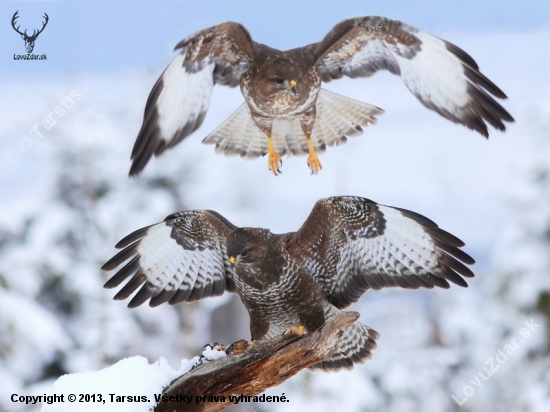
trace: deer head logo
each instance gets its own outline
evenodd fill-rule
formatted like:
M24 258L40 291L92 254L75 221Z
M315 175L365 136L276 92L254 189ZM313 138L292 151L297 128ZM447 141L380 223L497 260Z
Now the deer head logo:
M33 30L33 34L31 36L27 35L27 30L24 32L19 31L19 26L15 27L16 21L18 17L18 11L16 11L12 18L12 26L17 33L19 33L25 42L25 46L28 53L32 53L34 48L35 42L39 34L43 31L47 24L49 19L48 15L44 12L44 16L45 22L44 20L43 27L39 30Z

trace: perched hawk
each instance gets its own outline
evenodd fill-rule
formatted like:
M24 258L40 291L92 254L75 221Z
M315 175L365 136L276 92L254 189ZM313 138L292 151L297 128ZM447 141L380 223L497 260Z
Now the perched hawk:
M380 17L363 17L343 21L334 27L321 42L283 52L253 41L247 30L238 23L228 22L203 30L186 38L175 47L182 51L166 69L154 86L146 104L143 124L133 148L130 175L137 175L153 155L158 155L179 142L200 127L208 110L214 85L240 86L245 102L226 120L202 141L207 144L215 144L217 153L251 159L268 154L268 168L276 175L279 171L282 156L299 156L308 154L308 167L316 174L322 167L317 155L324 152L327 146L344 144L348 138L361 135L363 126L376 123L382 109L321 89L321 83L348 76L352 78L372 76L377 70L387 70L400 76L410 91L427 107L454 122L462 124L488 137L487 123L499 130L505 130L504 121L513 122L513 118L491 95L503 99L507 96L493 83L481 73L473 58L456 46L400 22Z
M402 209L379 205L367 199L356 197L330 197L318 201L306 221L297 232L276 235L263 228L238 228L216 212L205 210L178 212L167 217L164 222L140 229L121 240L115 247L124 249L102 266L105 271L125 265L105 283L106 288L115 288L130 276L130 281L115 295L114 300L126 299L140 287L127 306L136 307L148 300L151 307L167 302L172 305L220 295L226 291L238 293L249 314L252 341L272 337L281 333L310 333L323 325L326 320L359 299L366 290L395 286L412 289L440 287L449 289L449 281L466 288L464 277L474 277L473 273L462 263L473 264L474 260L460 249L465 244L422 215ZM314 366L318 369L335 370L352 367L354 363L363 363L376 347L378 333L356 321L345 330L331 359Z

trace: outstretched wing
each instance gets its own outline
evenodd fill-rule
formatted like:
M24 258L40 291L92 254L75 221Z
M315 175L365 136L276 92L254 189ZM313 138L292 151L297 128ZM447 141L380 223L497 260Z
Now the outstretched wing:
M226 250L226 238L236 227L216 212L205 210L196 210L175 213L169 216L161 223L137 230L120 241L115 247L124 249L103 265L102 269L108 271L112 270L129 260L120 270L105 283L104 288L115 288L132 275L131 280L115 295L114 300L125 300L141 286L141 288L128 305L132 308L140 305L150 298L150 306L155 307L167 301L171 306L181 302L190 302L208 297L222 295L224 291L235 292L235 286Z
M317 46L316 57L316 66L321 76L322 80L326 82L346 76L353 78L370 76L379 70L387 70L400 76L408 88L426 107L435 111L451 121L462 124L488 137L487 123L502 131L506 130L503 121L514 122L513 118L491 95L503 99L508 98L498 87L480 72L477 64L469 55L457 46L418 30L401 22L379 17L365 17L346 20L335 26L332 30Z
M468 287L463 277L474 277L473 273L462 263L473 264L474 260L460 249L464 244L461 240L441 229L433 222L422 215L402 209L380 205L367 199L356 197L330 197L318 201L304 224L289 242L287 246L290 254L300 259L322 286L328 300L338 308L343 308L358 300L367 289L378 289L395 286L411 289L440 287L449 288L449 281L463 287Z
M227 85L233 87L238 85L242 74L246 71L253 56L252 40L249 33L242 25L232 22L226 22L199 32L181 41L175 49L181 49L181 53L173 60L155 84L146 103L143 124L134 146L131 157L133 161L130 171L130 176L139 174L153 155L159 155L167 149L175 145L200 127L208 110L214 84Z

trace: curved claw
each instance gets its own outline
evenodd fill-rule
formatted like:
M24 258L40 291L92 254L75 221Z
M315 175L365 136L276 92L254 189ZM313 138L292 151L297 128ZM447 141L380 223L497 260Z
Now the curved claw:
M280 156L275 152L271 138L268 138L268 167L271 172L276 176L281 173L280 169L282 166L282 160Z
M312 173L310 174L316 174L322 169L322 165L314 149L310 138L307 141L309 154L307 162L310 169Z
M281 166L282 168L282 161L279 155L275 153L271 154L270 152L268 160L268 167L271 172L276 176L281 173L280 168Z
M317 156L315 152L311 153L310 154L307 161L309 169L311 170L311 174L318 174L318 172L322 169L322 165Z

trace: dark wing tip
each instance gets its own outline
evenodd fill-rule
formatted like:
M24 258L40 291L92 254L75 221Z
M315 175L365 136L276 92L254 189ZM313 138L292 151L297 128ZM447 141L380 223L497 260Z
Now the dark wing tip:
M177 289L167 290L169 289L164 289L154 296L150 296L149 306L152 307L156 307L164 303L169 301L174 294L177 293Z
M164 88L163 73L155 83L147 99L144 111L143 123L131 153L131 158L133 161L129 174L131 176L136 176L141 172L156 150L157 140L163 140L158 138L160 131L158 124L159 119L158 110L156 106L158 99Z
M448 244L448 245L456 247L456 248L465 246L465 243L460 239L448 232L442 229L437 226L425 228L426 232L433 238L439 240Z
M119 241L115 246L115 248L119 249L124 248L128 246L136 241L141 239L145 237L148 231L153 225L149 225L149 226L139 229L131 233Z
M507 126L502 122L513 122L515 121L513 117L485 91L475 85L469 84L467 91L472 100L469 105L470 111L470 115L464 121L465 125L483 134L487 134L487 128L484 122L485 121L498 130L505 131ZM472 124L467 124L469 120Z
M114 256L104 264L101 268L102 270L107 271L112 270L120 265L135 254L137 253L137 242L132 244L121 251Z
M128 308L135 308L139 306L145 302L152 297L157 290L155 286L148 282L144 274L144 279L140 279L144 284L128 304ZM135 290L135 289L131 291L133 292Z
M471 278L475 277L472 271L457 259L449 255L443 255L440 259L440 263L450 268L456 272L460 275L466 277Z
M159 148L164 142L163 138L159 138L160 132L158 125L158 115L155 108L153 115L149 119L145 120L139 133L133 148L131 156L132 164L130 169L129 176L136 176L143 170L148 162L154 154L162 152Z
M140 270L134 276L113 298L115 300L123 300L129 297L133 293L137 290L137 288L147 281L146 275Z
M104 288L110 289L114 288L118 286L128 277L141 268L139 262L140 255L138 254L104 284Z
M146 280L143 270L140 264L140 255L138 252L138 246L140 242L146 235L151 225L135 231L125 237L117 243L116 248L123 249L105 263L101 268L103 271L110 271L120 266L129 259L131 259L109 279L104 283L104 288L111 289L117 287L130 276L134 275L131 281L122 288L114 297L115 300L122 300L129 296L137 287Z
M430 273L426 274L421 274L415 275L428 285L426 286L422 286L422 287L430 289L437 287L445 289L449 289L450 287L449 283L443 278Z
M468 285L462 276L451 268L452 267L446 267L445 270L441 271L439 274L441 277L459 286L464 287L468 287Z
M503 99L508 99L507 95L494 83L490 80L478 70L469 66L463 64L464 75L469 79L475 84L480 86L496 97Z
M169 299L168 303L172 306L178 304L178 303L187 301L188 298L192 291L192 288L189 288L185 289L178 289L176 293Z
M505 99L507 98L506 94L495 84L480 72L477 62L467 53L462 49L455 45L446 41L444 41L448 51L455 55L463 64L463 69L466 75L471 81L485 89L498 98Z
M113 259L112 257L110 260L109 260L101 266L101 270L105 271L109 271L113 269L118 266L118 264L114 264Z
M475 260L469 255L462 250L446 242L440 240L434 237L435 244L438 248L462 262L471 265L475 264Z
M493 82L480 72L478 65L470 55L460 48L450 43L445 41L446 48L462 62L462 67L464 74L471 84L468 87L467 92L472 100L468 105L469 113L467 112L458 120L462 123L467 127L478 132L482 135L487 138L489 135L486 122L498 130L505 132L506 128L503 122L515 122L514 118L498 103L494 99L491 95L501 99L507 99L507 95ZM445 114L444 116L456 122L457 120L452 118Z
M437 224L430 219L416 212L411 211L409 210L396 207L391 207L401 212L404 216L413 220L428 228L438 228Z
M448 281L462 287L469 287L463 277L474 277L473 272L463 264L471 265L475 263L474 259L460 248L466 244L457 237L446 231L440 228L432 221L416 213L401 209L395 208L401 211L405 216L414 220L423 226L423 230L431 237L438 252L437 265L437 269L433 270L426 274L417 274L416 277L426 284L419 284L420 287L429 287L429 285L447 289L450 287ZM414 276L408 276L407 280L414 280Z
M173 147L185 138L189 136L201 126L205 118L207 111L202 112L178 129L173 136L162 136L158 123L159 119L157 108L155 108L150 118L145 121L136 141L131 155L132 165L129 174L131 176L137 175L143 170L150 159L154 156L159 156L168 149Z
M464 63L476 70L479 70L479 67L476 61L466 52L461 48L451 43L444 40L443 40L448 51L455 55L457 57Z

